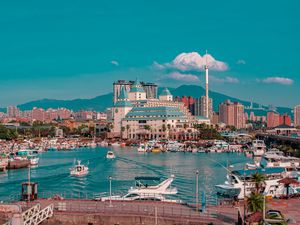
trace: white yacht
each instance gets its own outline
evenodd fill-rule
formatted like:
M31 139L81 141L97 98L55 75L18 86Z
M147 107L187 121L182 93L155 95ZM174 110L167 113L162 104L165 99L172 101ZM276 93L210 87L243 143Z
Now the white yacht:
M253 140L251 150L253 154L254 157L261 157L266 151L266 146L263 140Z
M174 175L171 175L171 177L165 180L160 183L154 185L148 184L149 182L156 183L160 181L160 177L136 177L135 180L135 187L131 187L126 195L122 196L117 195L119 196L104 197L95 200L107 201L111 200L128 201L134 201L138 200L147 201L154 201L173 202L177 202L178 203L182 201L178 200L168 199L164 196L169 195L173 195L177 194L177 189L174 187L170 187L174 179Z
M286 156L274 154L270 154L266 153L263 157L263 161L262 159L261 164L264 167L299 167L300 165L300 159L295 157Z
M227 149L229 148L229 144L226 142L222 140L215 140L213 144L218 148Z
M114 152L112 151L108 151L106 157L108 159L115 159L116 158Z
M182 150L184 146L184 144L180 143L177 141L170 141L170 139L167 143L166 147L167 151L174 152L178 152Z
M77 160L77 164L72 168L70 170L70 175L73 176L84 176L84 175L88 174L89 170L87 166L83 165L82 165L80 160Z
M263 193L267 196L271 196L273 197L282 194L282 185L277 182L285 177L286 177L286 172L285 168L279 167L275 167L271 168L261 168L242 170L238 170L232 171L227 175L227 179L224 184L219 185L215 185L216 190L218 194L231 197L237 197L242 200L244 197L249 195L255 189L255 184L251 180L251 176L256 173L260 173L265 175L266 179Z

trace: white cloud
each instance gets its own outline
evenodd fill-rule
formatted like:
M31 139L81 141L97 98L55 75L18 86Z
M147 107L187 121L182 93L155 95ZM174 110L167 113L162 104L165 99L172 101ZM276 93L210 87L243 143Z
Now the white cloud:
M239 80L237 78L228 76L224 77L221 77L209 76L209 80L216 83L229 83L234 84L239 83Z
M110 62L112 65L119 66L119 62L114 60L113 60Z
M182 71L203 71L207 61L208 66L210 70L220 71L224 71L228 70L228 66L225 62L217 61L214 57L209 54L207 54L202 57L199 53L195 52L191 52L189 53L182 53L177 56L172 62L168 63L160 64L156 62L154 62L153 66L158 69L172 69Z
M294 81L292 79L283 77L268 77L262 80L258 80L256 81L261 82L269 84L274 83L284 85L290 85L294 83Z
M199 79L196 75L190 74L183 74L178 72L175 72L171 73L165 76L166 78L170 78L178 81L193 82L198 82L199 80Z
M245 65L246 63L246 61L242 59L239 59L236 63L236 64L241 65Z

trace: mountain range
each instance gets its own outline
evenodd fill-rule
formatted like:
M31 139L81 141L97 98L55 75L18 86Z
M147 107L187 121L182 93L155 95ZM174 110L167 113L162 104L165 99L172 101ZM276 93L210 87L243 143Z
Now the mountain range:
M94 98L88 99L59 100L51 99L43 99L35 101L31 101L17 106L22 110L29 110L35 107L47 109L48 108L56 108L63 107L74 110L72 111L87 110L104 111L108 107L112 106L113 93L109 93L107 94L98 96ZM194 85L183 85L176 88L169 88L170 92L175 96L191 96L197 98L205 94L205 90L203 87ZM214 91L210 91L209 95L213 100L213 105L214 111L218 111L218 105L228 99L233 102L239 102L246 106L250 106L251 103L247 101L241 100L237 98L225 95ZM286 113L291 114L291 109L286 107L277 107L277 111L280 113ZM250 110L255 111L255 115L265 115L268 108L267 106L263 106L264 110ZM6 112L6 108L0 108L0 111ZM256 107L260 106L256 103L253 103L253 107ZM158 88L158 93L162 92L162 88Z

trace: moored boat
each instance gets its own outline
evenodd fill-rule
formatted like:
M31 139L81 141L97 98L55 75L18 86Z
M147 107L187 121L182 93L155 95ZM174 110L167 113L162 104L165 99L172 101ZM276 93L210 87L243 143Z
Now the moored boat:
M88 174L89 170L87 166L83 165L82 165L80 160L77 160L77 164L72 168L70 170L70 175L73 176L84 176L84 175Z
M104 197L96 199L96 200L107 201L111 200L126 201L155 201L170 202L179 203L182 201L173 199L168 199L167 200L166 195L173 195L177 194L177 189L174 187L170 187L174 179L174 175L170 175L172 176L160 183L158 183L161 179L158 177L135 177L135 187L131 187L126 195L122 196L118 195L119 196Z
M106 157L108 159L115 159L116 158L114 152L112 151L108 151Z

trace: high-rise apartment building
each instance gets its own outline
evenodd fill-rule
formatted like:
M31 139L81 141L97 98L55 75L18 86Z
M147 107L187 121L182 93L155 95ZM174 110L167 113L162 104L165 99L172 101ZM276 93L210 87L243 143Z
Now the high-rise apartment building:
M20 112L19 108L18 108L15 106L8 106L7 109L7 113L8 117L13 118L19 117L20 116Z
M285 125L291 126L291 119L290 115L286 114L282 114L284 115L280 115L279 122L280 125L284 124Z
M267 113L267 126L268 128L272 128L280 125L280 114L276 112L272 111L271 111Z
M41 108L36 108L35 106L32 110L32 120L41 121L45 121L45 110Z
M237 102L235 102L233 103L228 100L219 105L219 121L224 123L227 125L234 126L238 129L244 128L245 126L244 106L241 104Z
M298 105L294 107L294 125L295 127L300 126L300 105Z

